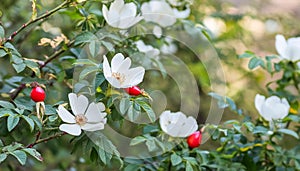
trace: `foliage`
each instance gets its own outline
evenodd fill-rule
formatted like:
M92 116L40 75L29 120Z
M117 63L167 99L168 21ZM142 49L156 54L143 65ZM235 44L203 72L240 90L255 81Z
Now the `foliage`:
M240 108L241 102L234 102L234 97L213 92L214 83L208 70L219 70L206 62L204 57L197 58L197 53L206 52L209 43L215 44L223 63L230 67L237 59L232 58L232 49L225 47L223 52L219 43L233 39L233 34L250 35L246 30L236 23L246 16L235 14L223 14L222 11L213 13L210 17L222 20L228 27L227 32L217 36L204 25L205 12L194 10L199 2L219 9L223 8L218 3L203 1L195 2L195 6L189 6L189 0L175 5L170 1L166 1L172 8L181 11L192 9L190 16L175 19L174 23L164 28L154 22L150 23L143 20L128 29L121 29L109 25L102 11L103 6L113 6L110 1L98 0L89 1L81 0L65 0L48 4L44 1L31 0L31 4L25 1L17 1L15 5L7 1L2 4L10 10L1 9L3 19L0 23L0 103L0 166L5 170L17 170L21 167L36 170L48 167L47 163L57 156L64 162L56 161L53 167L64 170L74 167L82 170L95 169L118 169L127 171L142 170L184 170L188 171L199 170L300 170L299 115L299 104L300 82L298 61L280 60L277 55L268 55L263 58L251 51L238 55L238 60L248 60L248 69L241 69L245 73L256 73L255 69L263 70L271 76L277 75L276 79L267 83L266 88L269 95L287 99L290 109L286 118L269 122L260 117L254 117L258 112ZM70 109L66 96L70 92L88 96L90 102L102 102L105 106L106 118L104 130L82 133L78 138L61 131L62 119L57 110L60 105ZM189 148L186 138L172 137L162 131L159 121L159 116L165 108L190 111L195 108L194 104L201 101L194 100L195 96L218 101L210 107L206 101L204 108L197 111L199 128L203 135L203 142L216 144L212 147L205 149L204 144L197 148ZM144 80L140 86L145 89L141 95L131 96L122 89L115 89L107 80L102 59L105 54L110 61L118 52L130 58L133 66L141 66L147 70ZM223 110L235 118L219 123L203 123L210 116L202 116L205 110L215 106ZM31 83L37 82L47 93L45 102L36 103L30 99ZM175 76L190 78L185 71L190 69L196 81L197 94L188 95L189 88L193 88L193 79L180 88L185 80ZM120 142L108 129L115 131L130 138L127 147L122 148L125 142ZM18 22L10 24L9 18L21 7L19 16L22 24ZM137 7L137 12L141 13L141 7L146 1L125 1L125 4L132 3ZM124 148L143 149L145 151L131 151L137 156L123 155ZM160 37L151 33L158 25L164 34ZM136 41L144 41L147 47L139 47ZM186 102L187 108L182 110L179 100ZM247 98L245 103L254 105L254 99ZM190 37L199 38L196 46ZM22 7L31 7L31 13L23 9ZM180 59L174 58L175 53ZM173 84L179 84L177 89ZM161 96L161 91L166 96ZM226 84L220 81L220 85ZM156 93L156 89L162 90ZM186 114L191 116L193 112Z

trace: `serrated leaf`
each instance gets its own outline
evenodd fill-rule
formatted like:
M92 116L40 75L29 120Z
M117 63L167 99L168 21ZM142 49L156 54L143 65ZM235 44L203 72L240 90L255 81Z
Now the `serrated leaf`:
M30 118L24 115L22 115L22 117L28 124L32 133L33 129L34 131L34 125L35 127L34 121Z
M103 73L97 73L95 79L95 89L97 89L97 87L98 87L106 80Z
M145 102L143 101L136 101L142 108L147 114L151 122L154 122L156 120L156 116L154 112L150 106Z
M39 161L43 161L43 157L41 155L36 149L31 148L27 148L25 149L21 149Z
M6 56L7 54L7 53L4 49L0 49L0 58Z
M17 73L19 73L23 71L26 67L26 64L22 63L23 64L12 64Z
M98 64L88 59L77 59L75 63L73 64L76 65L89 65L98 66Z
M294 131L289 129L285 129L281 128L283 129L279 129L276 131L282 133L295 137L297 139L299 139L299 135Z
M97 38L93 33L89 32L84 32L80 34L75 38L75 43L73 44L78 45L84 43L91 42L93 40L97 40Z
M264 62L261 58L255 57L251 58L251 59L248 64L248 68L252 70L253 69L259 66L265 67L264 66Z
M150 152L153 152L156 148L157 150L157 147L154 139L147 139L146 144L147 147Z
M25 165L27 158L27 156L25 152L20 150L17 150L10 153L10 154L14 156L19 162L21 165Z
M124 115L130 106L130 100L127 98L123 98L120 100L119 109L121 114Z
M82 80L83 79L90 74L93 73L97 72L99 69L97 66L89 66L87 67L81 71L80 75L79 76L79 80Z
M91 41L89 45L89 48L90 54L93 56L91 57L95 57L99 54L101 45L100 42L95 40L96 41Z
M181 163L182 162L182 158L175 153L174 152L171 156L171 160L172 166L175 166Z
M102 43L107 50L111 52L115 52L115 50L113 44L112 44L109 42L103 41Z
M190 163L188 162L186 162L185 169L185 171L193 171L193 169Z
M42 130L42 123L41 122L36 116L32 115L30 117L35 123L37 127L38 125L39 130Z
M41 76L40 70L38 64L35 62L29 60L25 60L24 62L27 66L29 68L36 74L36 76L40 78Z
M3 38L5 38L5 32L4 28L0 25L0 39Z
M138 137L133 138L130 143L130 146L133 146L141 143L146 141L147 139L146 138L142 136L138 136Z
M247 51L246 52L238 56L238 58L250 58L255 56L255 54L253 52Z
M8 109L14 109L15 108L13 104L9 102L0 100L0 106L1 106Z
M3 153L1 154L0 155L0 163L1 163L7 158L7 154Z
M18 115L10 115L9 117L8 115L7 122L7 127L9 132L16 127L19 122L20 119Z

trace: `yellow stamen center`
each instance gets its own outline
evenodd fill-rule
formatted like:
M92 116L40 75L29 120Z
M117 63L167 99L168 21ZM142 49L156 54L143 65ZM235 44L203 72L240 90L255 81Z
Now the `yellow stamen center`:
M87 118L82 114L78 114L80 115L76 115L75 119L77 124L81 126L85 125L87 122Z
M116 78L120 83L121 85L125 80L125 75L117 72L118 73L112 73L112 77Z

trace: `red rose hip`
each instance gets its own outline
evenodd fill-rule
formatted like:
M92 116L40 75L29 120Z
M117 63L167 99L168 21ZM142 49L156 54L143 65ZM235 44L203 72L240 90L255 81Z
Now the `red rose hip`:
M137 96L142 94L142 90L137 86L131 86L133 87L125 88L125 90L128 94L133 96Z
M192 133L187 139L188 146L191 148L195 148L200 146L202 138L202 133L199 131L195 131L197 132Z
M34 87L32 90L30 95L32 100L36 102L40 102L44 101L45 97L46 97L45 92L41 87L37 86L38 87Z

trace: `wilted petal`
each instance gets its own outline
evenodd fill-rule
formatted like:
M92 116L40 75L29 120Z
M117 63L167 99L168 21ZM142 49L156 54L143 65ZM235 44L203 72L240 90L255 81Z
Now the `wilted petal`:
M86 97L82 95L78 96L74 93L69 93L69 97L70 105L72 110L75 115L82 114L84 114L88 106L88 101L87 97Z
M73 115L67 110L62 106L60 105L58 108L57 112L59 116L62 120L63 121L69 123L76 123L74 115Z
M103 105L104 107L103 103L99 103L95 104L94 102L90 104L85 115L88 120L89 123L94 123L102 121L105 116L105 114L103 117L103 113L100 111L103 111Z
M85 125L81 126L82 129L86 131L92 131L103 130L104 128L104 123L100 122L98 123L93 124L87 123Z
M79 136L81 133L81 129L79 125L75 124L63 124L59 126L59 129L64 132L68 132L67 133L75 136Z

